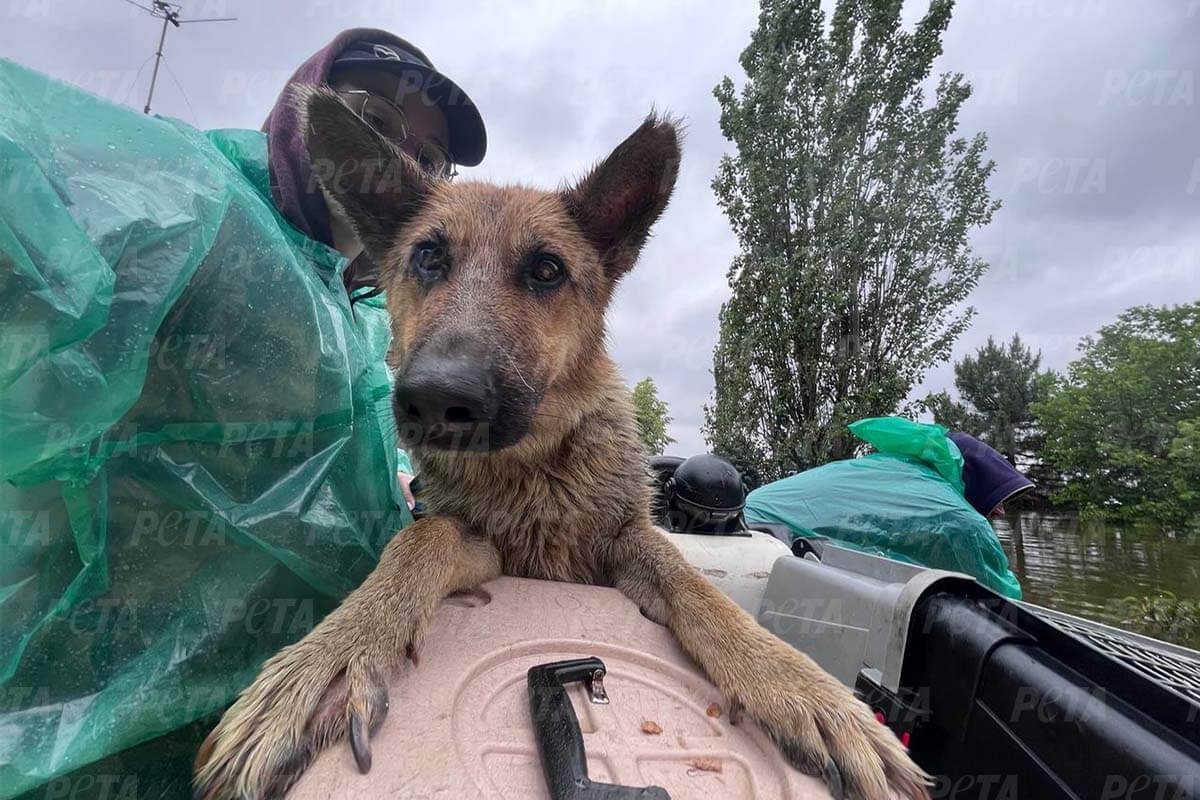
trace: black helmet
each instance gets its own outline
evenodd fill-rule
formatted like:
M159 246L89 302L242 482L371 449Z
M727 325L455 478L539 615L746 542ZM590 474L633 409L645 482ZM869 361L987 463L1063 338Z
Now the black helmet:
M654 524L670 529L670 523L666 501L666 488L675 470L686 459L676 456L656 455L649 458L648 462L652 479L651 513Z
M667 512L670 530L689 533L740 533L746 530L742 516L746 493L740 474L730 462L711 454L703 454L690 457L677 466L664 487L667 504Z

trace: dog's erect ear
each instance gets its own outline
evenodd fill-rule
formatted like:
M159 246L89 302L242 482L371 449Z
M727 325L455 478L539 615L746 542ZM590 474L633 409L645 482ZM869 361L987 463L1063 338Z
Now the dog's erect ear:
M345 213L368 254L380 265L402 225L418 210L432 187L433 179L350 109L335 92L326 87L298 87L297 92L304 141L308 151L314 177Z
M676 181L681 153L679 128L673 120L650 115L641 126L574 187L563 192L568 210L601 256L607 273L611 279L618 279L633 266L651 228L666 207Z

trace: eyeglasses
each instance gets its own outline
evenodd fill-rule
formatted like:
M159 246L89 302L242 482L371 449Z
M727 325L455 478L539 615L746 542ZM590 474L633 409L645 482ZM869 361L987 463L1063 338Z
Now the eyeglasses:
M420 142L414 149L409 141L410 129L407 118L402 109L387 98L364 90L347 89L336 91L360 119L382 136L398 146L413 158L421 168L429 174L442 179L451 180L458 174L450 153L436 143L428 141Z

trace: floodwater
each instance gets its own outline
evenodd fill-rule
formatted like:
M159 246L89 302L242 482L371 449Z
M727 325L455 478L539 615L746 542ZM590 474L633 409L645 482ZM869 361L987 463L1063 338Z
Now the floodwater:
M1171 534L1151 526L1120 527L1098 521L1083 521L1075 517L1024 512L994 522L1011 567L1021 583L1026 601L1060 611L1166 639L1200 650L1200 630L1174 636L1131 623L1126 597L1157 596L1168 591L1181 600L1200 600L1200 536L1193 534Z

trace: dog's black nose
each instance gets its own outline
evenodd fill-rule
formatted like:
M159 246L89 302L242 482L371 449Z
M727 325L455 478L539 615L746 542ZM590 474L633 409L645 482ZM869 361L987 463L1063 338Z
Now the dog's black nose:
M396 411L406 421L427 429L437 428L451 430L476 427L494 420L499 407L499 400L494 377L491 371L471 359L447 357L428 357L415 360L396 383L394 398Z

